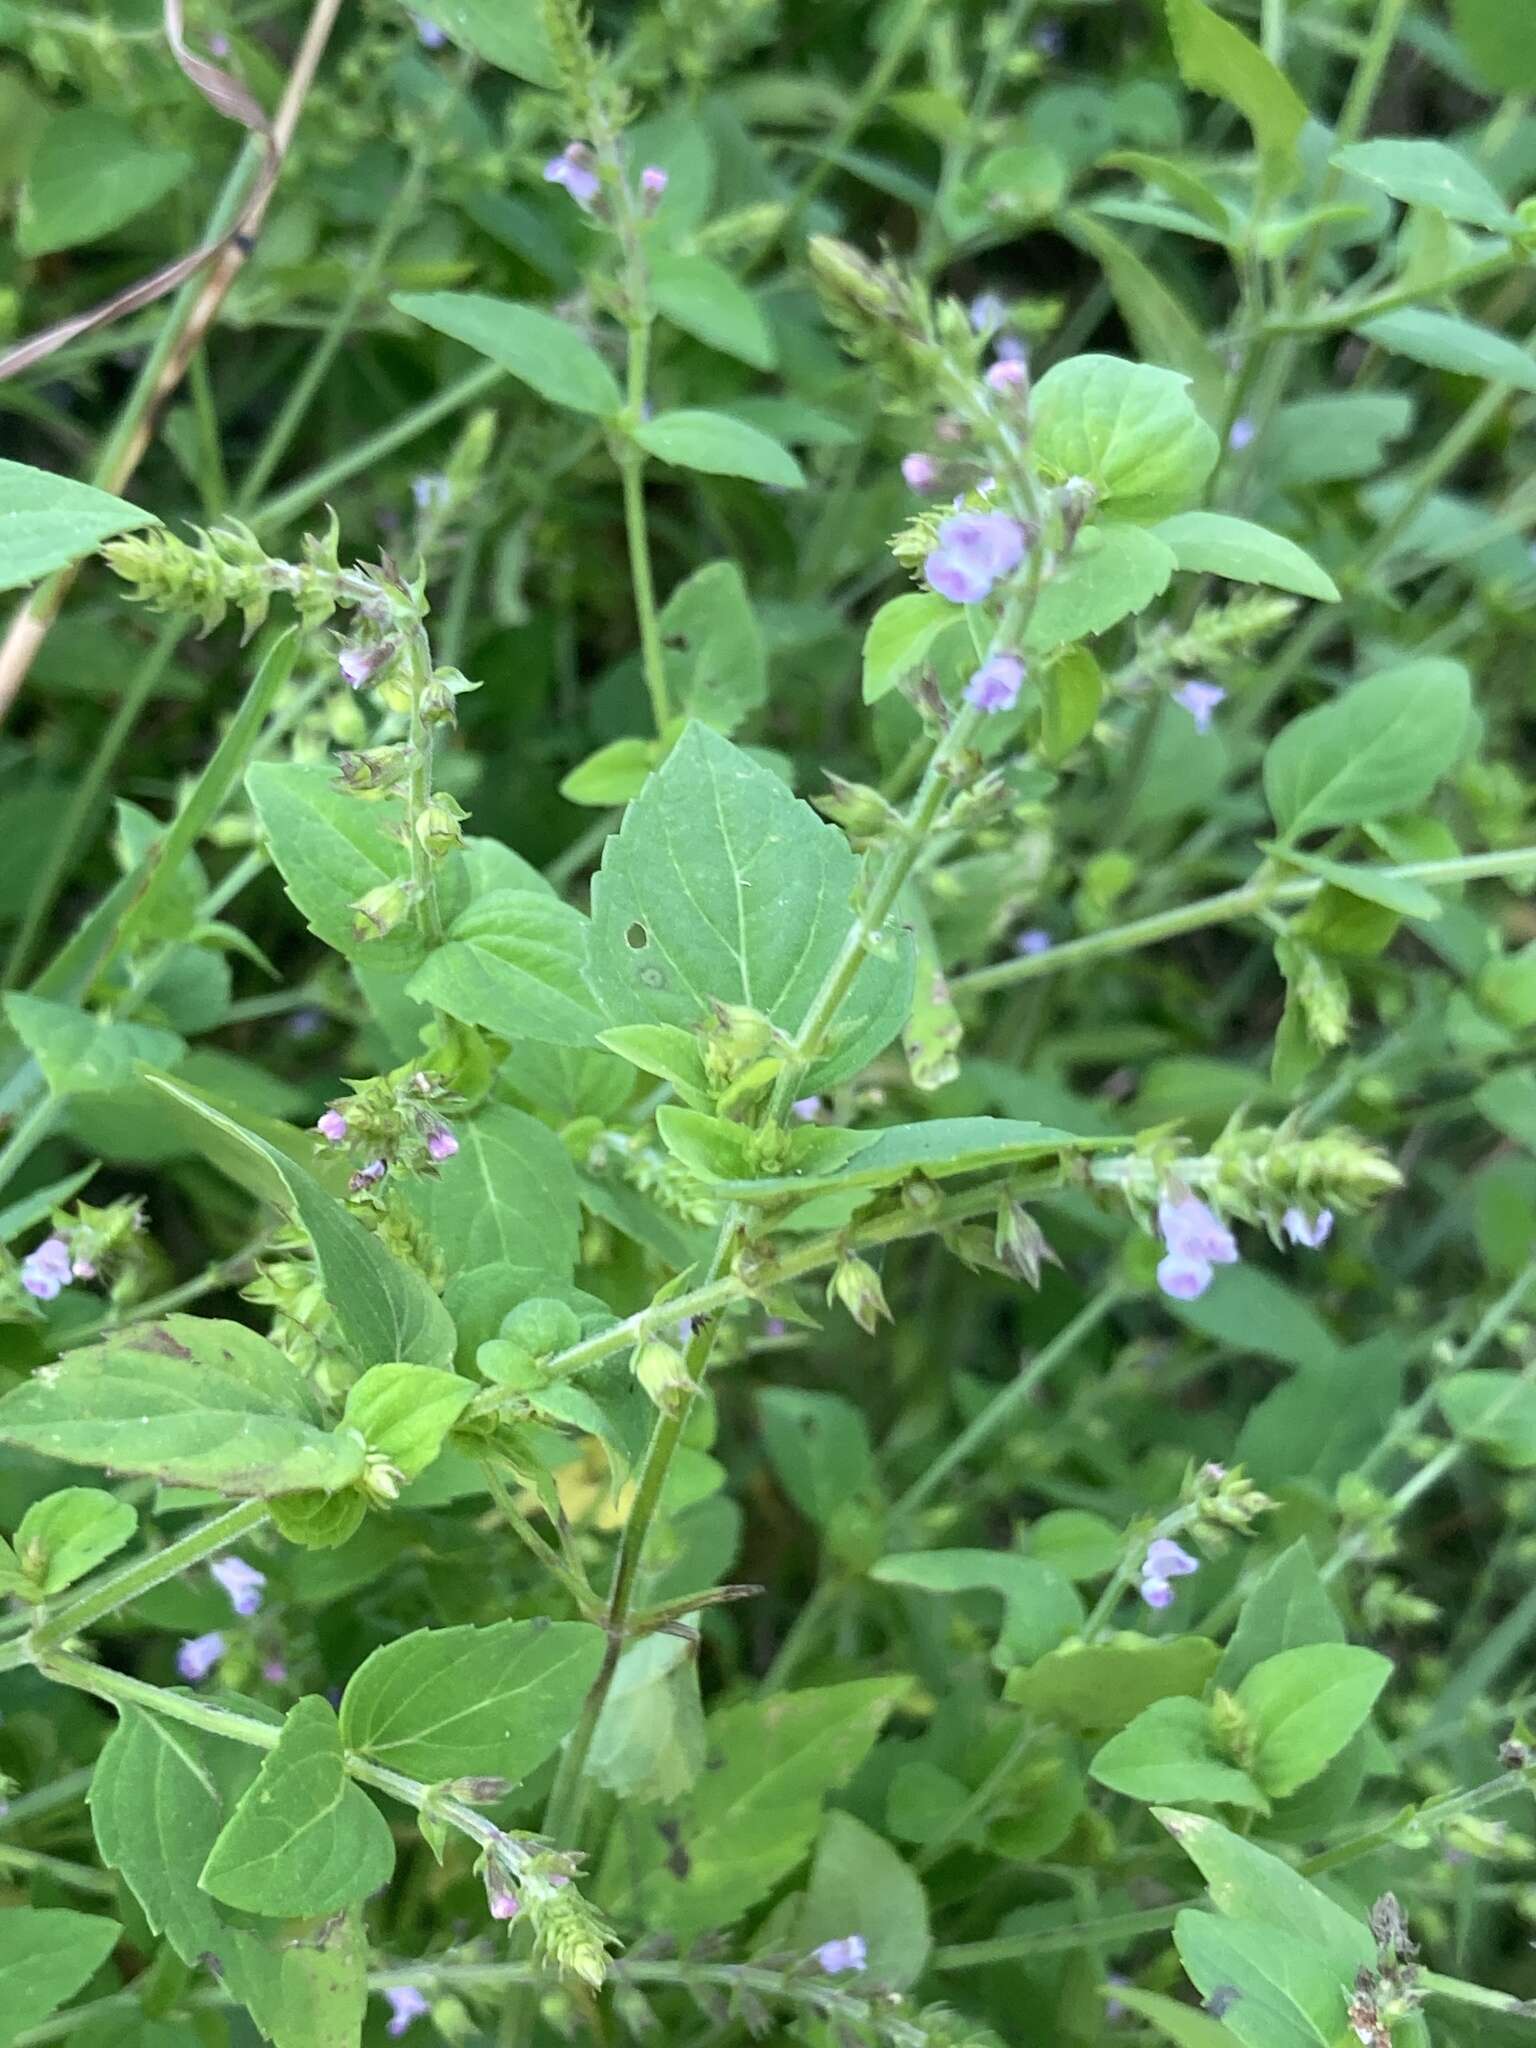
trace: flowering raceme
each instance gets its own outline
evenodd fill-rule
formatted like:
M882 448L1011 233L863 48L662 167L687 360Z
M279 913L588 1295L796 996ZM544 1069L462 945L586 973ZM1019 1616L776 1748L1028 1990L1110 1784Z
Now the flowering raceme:
M1023 529L1014 519L1001 512L958 513L939 525L936 545L924 561L924 573L932 589L959 605L977 603L988 597L998 581L1012 573L1023 561L1026 545Z

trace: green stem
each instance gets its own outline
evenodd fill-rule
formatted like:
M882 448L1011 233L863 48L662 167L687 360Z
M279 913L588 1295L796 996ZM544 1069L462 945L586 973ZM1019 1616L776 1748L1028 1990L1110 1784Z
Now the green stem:
M643 453L631 442L627 442L618 457L631 581L641 648L643 673L655 729L660 736L672 716L671 711L644 504L643 476L645 467Z
M591 1587L539 1533L529 1520L517 1507L499 1472L488 1458L480 1461L483 1474L498 1510L513 1532L531 1553L565 1589L575 1601L585 1618L596 1619L596 1601Z
M13 1872L23 1875L47 1876L66 1888L103 1898L116 1898L118 1881L107 1872L76 1864L48 1854L18 1846L0 1843L0 1875Z
M31 1104L14 1127L0 1151L0 1188L4 1187L36 1149L49 1135L63 1108L65 1098L45 1096Z
M432 852L423 842L416 827L431 801L433 777L433 731L422 712L422 700L432 676L432 656L425 629L418 623L411 629L408 645L411 702L409 718L410 769L406 787L406 819L415 915L423 941L429 952L442 944L444 933L437 892L436 863Z
M952 978L951 989L954 994L979 994L1019 984L1132 951L1192 932L1261 913L1271 905L1306 903L1328 885L1321 878L1304 875L1281 877L1267 863L1249 882L1223 892L1053 946L1048 952L997 963ZM1525 847L1370 869L1383 879L1417 881L1432 887L1450 887L1475 880L1497 878L1536 868L1536 847Z
M251 1499L200 1524L162 1548L137 1559L81 1589L61 1606L42 1610L42 1618L29 1639L32 1651L42 1655L83 1632L91 1625L200 1562L213 1557L266 1522L269 1512L267 1502Z

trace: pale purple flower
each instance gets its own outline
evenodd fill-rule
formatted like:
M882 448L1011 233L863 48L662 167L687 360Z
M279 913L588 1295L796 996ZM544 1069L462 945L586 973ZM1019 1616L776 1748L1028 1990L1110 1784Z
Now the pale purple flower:
M993 345L995 355L999 361L1016 362L1027 365L1028 361L1028 346L1022 338L1010 331L997 334Z
M324 1029L327 1021L323 1011L310 1005L293 1012L287 1021L285 1028L289 1036L298 1041L312 1036Z
M178 1648L175 1661L180 1676L190 1684L199 1683L209 1676L226 1653L227 1645L224 1636L219 1631L212 1631L195 1638L184 1640Z
M55 1233L41 1242L22 1262L20 1273L22 1287L37 1300L52 1301L69 1285L73 1276L72 1263L67 1240Z
M392 2011L385 2030L393 2038L401 2037L415 2020L426 2015L429 2010L428 2001L419 1989L410 1983L397 1986L385 1987L383 1994Z
M1165 1610L1172 1603L1174 1596L1173 1586L1166 1580L1154 1578L1143 1578L1139 1589L1142 1598L1149 1607L1155 1610Z
M214 1561L209 1565L210 1574L228 1595L234 1612L240 1616L251 1616L259 1611L266 1582L265 1574L236 1556L231 1555Z
M1172 693L1172 701L1188 712L1192 717L1197 733L1204 734L1209 731L1215 710L1225 699L1227 692L1219 686L1191 679Z
M1048 20L1037 25L1032 31L1029 38L1031 45L1039 55L1049 59L1060 56L1065 44L1064 30L1060 23Z
M229 55L231 47L229 36L220 33L209 35L208 44L209 53L215 58L221 60Z
M327 1109L318 1119L316 1127L317 1132L330 1143L336 1144L341 1142L347 1137L349 1128L346 1116L334 1109Z
M654 165L647 165L641 170L639 182L640 188L645 196L653 200L659 200L666 191L669 183L669 174L664 168Z
M286 1664L281 1658L274 1657L266 1660L261 1667L261 1676L267 1682L274 1685L285 1684L289 1676Z
M1146 1604L1157 1611L1170 1605L1174 1596L1171 1581L1196 1572L1199 1568L1198 1561L1170 1538L1157 1538L1149 1545L1141 1567L1140 1595Z
M969 321L974 332L981 334L1000 325L1007 315L1007 307L1001 295L987 290L972 300L969 309Z
M515 1918L521 1909L520 1902L515 1892L499 1887L490 1894L489 1909L492 1918L499 1921L509 1922Z
M794 1100L792 1106L793 1114L803 1121L813 1121L822 1109L822 1098L817 1094Z
M1293 1245L1315 1250L1320 1248L1329 1240L1335 1218L1331 1209L1323 1208L1310 1218L1300 1207L1291 1207L1285 1211L1282 1220L1282 1230Z
M1254 421L1248 415L1241 415L1234 419L1228 433L1228 445L1234 452L1240 452L1250 446L1254 439L1257 429Z
M1023 529L1005 513L959 513L944 521L937 533L938 546L928 555L923 569L932 588L953 601L964 604L979 601L988 595L996 582L1016 570L1026 551Z
M388 1169L386 1160L377 1158L361 1167L351 1176L349 1187L355 1192L360 1192L374 1185L384 1177Z
M1235 1263L1239 1256L1237 1244L1230 1230L1204 1201L1187 1192L1175 1199L1165 1195L1159 1202L1157 1214L1158 1229L1169 1252L1181 1257L1219 1265Z
M80 1255L72 1259L71 1270L72 1276L77 1279L92 1280L98 1278L98 1270L94 1262L86 1256Z
M855 1933L846 1937L825 1941L813 1951L815 1959L825 1974L833 1975L864 1970L867 1960L867 1946L863 1935Z
M429 1134L427 1140L427 1153L434 1162L442 1162L456 1155L459 1149L459 1142L453 1132L445 1125L438 1125Z
M419 475L412 481L411 490L414 503L418 509L424 512L437 509L446 504L451 492L448 478L440 473Z
M938 468L932 456L922 451L914 451L903 457L900 464L900 470L903 478L910 488L919 492L929 492L935 487L938 477Z
M984 381L993 392L1002 395L1016 394L1028 387L1029 375L1026 363L1018 357L1002 357L986 370Z
M583 210L591 211L601 191L601 181L593 165L591 153L585 144L573 141L567 145L563 152L545 165L543 175L546 182L562 185Z
M788 1325L784 1318L772 1316L767 1319L764 1327L766 1336L771 1339L779 1339L785 1336L788 1330Z
M964 690L965 701L975 708L987 713L1010 710L1015 706L1024 677L1024 665L1018 657L1003 652L992 656L973 673Z
M1187 1301L1203 1296L1213 1277L1213 1269L1208 1261L1171 1252L1159 1262L1156 1272L1157 1284L1162 1291L1173 1299Z
M442 48L447 40L445 32L433 21L414 11L410 14L420 43L425 49L434 50Z
M1049 951L1053 944L1052 936L1043 928L1036 927L1027 929L1017 935L1013 943L1013 949L1016 955L1023 957L1035 957Z
M346 645L339 651L338 664L343 678L355 692L371 682L392 658L395 651L393 643L385 641L367 645Z

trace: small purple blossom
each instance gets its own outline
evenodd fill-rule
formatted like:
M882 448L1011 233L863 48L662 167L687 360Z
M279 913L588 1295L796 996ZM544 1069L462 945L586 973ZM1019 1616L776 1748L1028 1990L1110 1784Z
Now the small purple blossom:
M327 1109L319 1118L315 1127L318 1134L334 1145L340 1143L347 1137L349 1128L346 1116L334 1109Z
M1230 1230L1206 1203L1192 1194L1186 1193L1176 1198L1164 1197L1158 1204L1157 1226L1169 1251L1181 1257L1204 1261L1215 1266L1236 1263L1239 1256L1237 1244Z
M639 181L640 190L647 198L659 201L666 191L669 183L669 174L664 168L654 165L647 165L641 171Z
M1171 1252L1159 1262L1156 1271L1157 1284L1163 1293L1176 1300L1188 1301L1203 1296L1213 1277L1213 1269L1208 1261Z
M1034 50L1044 58L1053 59L1060 56L1065 46L1065 35L1061 23L1049 20L1039 24L1032 30L1029 40Z
M214 1631L181 1642L176 1654L176 1665L179 1675L190 1684L198 1684L209 1676L226 1653L227 1643L222 1633Z
M419 13L412 11L411 16L420 43L425 49L434 50L442 48L447 40L444 30L431 20Z
M1019 357L1002 357L991 365L985 374L984 382L995 393L1002 395L1014 395L1028 387L1029 373L1026 363Z
M823 1106L822 1098L817 1094L794 1100L792 1107L793 1114L803 1121L813 1121L819 1114Z
M1140 1595L1147 1606L1155 1610L1162 1610L1171 1605L1174 1597L1173 1586L1166 1580L1145 1577L1140 1584Z
M459 1149L459 1141L447 1125L438 1125L427 1136L427 1152L432 1161L440 1163L456 1155Z
M1192 717L1197 733L1204 734L1209 731L1216 708L1224 701L1227 693L1222 687L1192 679L1171 693L1172 701L1188 712Z
M509 1922L515 1918L521 1910L520 1901L515 1893L507 1889L498 1887L489 1896L489 1908L491 1916L494 1920Z
M1248 415L1241 415L1234 419L1228 433L1228 445L1234 452L1240 452L1252 444L1257 431L1255 423Z
M338 665L343 678L355 692L370 684L393 657L395 650L393 642L383 641L367 645L348 644L342 647L338 657Z
M1052 936L1044 928L1034 927L1025 930L1017 935L1013 942L1013 950L1019 957L1033 957L1041 955L1050 950L1053 944Z
M262 1604L263 1591L267 1583L265 1574L238 1557L233 1555L212 1561L209 1573L228 1595L234 1612L240 1616L251 1616L258 1612Z
M901 475L910 488L918 492L928 492L934 489L938 479L938 468L932 456L922 451L913 451L903 457L900 464Z
M447 477L439 473L431 473L418 476L412 481L411 488L413 500L418 510L425 512L437 509L446 504L451 494L451 486Z
M385 2030L392 2038L400 2038L415 2020L426 2015L429 2010L428 2001L419 1989L411 1984L385 1987L383 1994L392 2011Z
M220 33L209 35L208 42L209 55L221 60L229 55L231 47L229 36Z
M986 291L972 300L968 310L970 324L974 332L981 334L998 327L1007 315L1007 305L997 292Z
M388 1168L387 1162L381 1158L376 1158L357 1170L350 1178L349 1187L353 1192L362 1192L378 1183L386 1175Z
M813 1951L815 1959L825 1974L833 1975L864 1970L867 1962L867 1946L863 1935L855 1933L842 1938L825 1941Z
M965 702L986 713L1010 710L1015 706L1024 677L1024 665L1018 657L1003 652L992 656L973 673L964 690Z
M924 573L932 589L953 603L964 605L979 602L990 593L993 579L983 571L955 556L948 555L942 550L935 550L927 556L924 566Z
M94 1262L86 1256L77 1256L72 1259L71 1269L72 1275L75 1279L92 1280L98 1278L98 1270Z
M1282 1231L1293 1245L1314 1250L1319 1249L1329 1240L1335 1218L1331 1209L1323 1208L1310 1218L1301 1208L1292 1206L1285 1211L1282 1220Z
M1140 1595L1148 1606L1157 1610L1165 1609L1174 1598L1171 1580L1192 1574L1199 1569L1198 1561L1170 1538L1157 1538L1150 1543L1141 1567Z
M543 175L546 182L562 185L584 211L591 211L600 195L601 181L594 167L591 153L585 144L573 140L560 154L545 165Z
M261 1667L261 1675L264 1681L273 1685L282 1685L288 1681L288 1667L281 1658L274 1657L266 1660Z
M959 513L944 521L938 530L938 546L927 556L923 570L931 587L954 602L965 604L983 600L999 579L1012 573L1025 557L1025 535L1017 522L1004 513Z
M37 1300L52 1301L68 1286L74 1276L68 1241L57 1233L42 1241L22 1262L20 1273L22 1287Z
M1027 343L1019 336L1011 332L1004 332L997 335L994 342L994 351L998 361L1009 361L1027 365L1029 353Z
M771 1339L779 1339L785 1336L788 1330L788 1325L784 1318L776 1316L772 1316L767 1319L764 1328L764 1334Z

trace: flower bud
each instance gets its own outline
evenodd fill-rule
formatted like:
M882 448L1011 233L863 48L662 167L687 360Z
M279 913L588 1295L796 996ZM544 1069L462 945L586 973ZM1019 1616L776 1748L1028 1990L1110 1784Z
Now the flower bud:
M834 1270L827 1292L828 1302L835 1300L843 1305L867 1334L874 1334L880 1319L891 1320L891 1314L877 1273L868 1263L852 1253L845 1253Z
M410 759L409 750L401 744L364 750L347 750L337 753L338 784L354 793L369 794L387 791L400 783L409 772Z
M655 1406L664 1414L675 1415L680 1414L691 1396L700 1390L688 1374L683 1356L674 1346L658 1338L649 1338L637 1347L631 1361L632 1372Z
M464 843L459 821L468 813L450 796L435 793L416 818L414 830L418 841L434 859L441 859Z
M360 1484L370 1499L387 1507L397 1501L405 1481L403 1472L381 1453L371 1451L366 1454L363 1473Z
M338 663L343 678L354 692L375 682L393 662L399 650L399 643L393 636L367 642L349 641L340 648Z
M416 899L417 890L409 879L399 878L374 888L348 906L353 912L353 935L363 942L385 937L397 928L410 912Z
M1020 1204L1009 1197L999 1205L994 1244L997 1259L1006 1270L1025 1282L1033 1289L1039 1289L1042 1262L1060 1264L1038 1225Z

